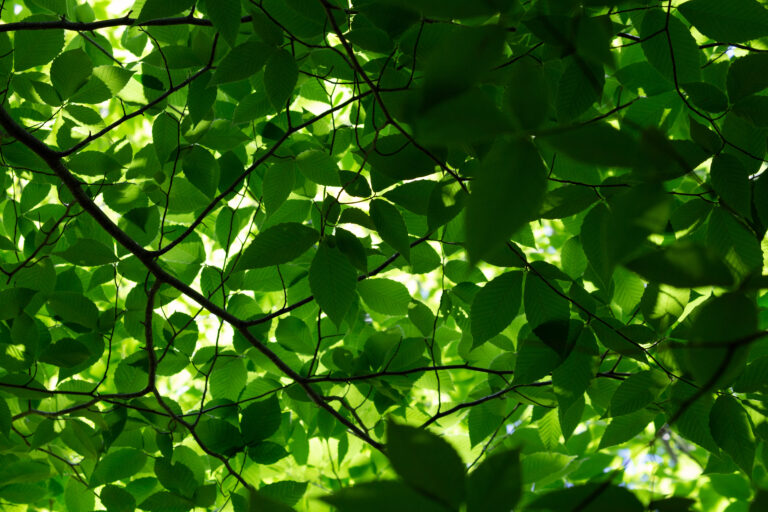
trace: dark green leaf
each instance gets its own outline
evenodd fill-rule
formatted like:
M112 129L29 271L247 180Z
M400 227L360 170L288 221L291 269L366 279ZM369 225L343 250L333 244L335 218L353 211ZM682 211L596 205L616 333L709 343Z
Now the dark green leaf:
M645 409L641 409L634 412L624 415L612 418L603 435L600 442L600 448L603 448L624 443L640 435L658 413Z
M50 29L52 30L28 31L20 31L14 35L14 48L13 55L15 72L18 72L49 63L57 56L64 46L64 31L60 29ZM27 17L24 21L30 22L51 21L52 17L40 15Z
M768 54L757 53L759 54L751 54L735 60L729 67L727 77L727 89L728 95L732 103L734 103L762 90L768 87Z
M309 284L316 301L321 308L337 326L341 326L343 319L354 300L357 281L357 272L348 259L339 249L326 243L321 243L311 265L309 273Z
M207 14L214 26L231 47L234 47L240 25L241 11L241 4L240 0L205 0L205 6Z
M337 508L341 512L357 512L364 510L371 512L389 512L396 510L403 512L443 512L447 509L437 501L433 500L407 485L396 481L385 481L364 483L343 489L321 499Z
M278 50L273 53L266 62L264 74L264 79L267 96L274 107L279 110L285 108L286 102L291 98L298 76L298 68L292 55L288 52L284 50Z
M138 17L138 22L154 19L170 17L179 13L189 8L194 4L194 0L147 0L144 4L142 9Z
M96 465L91 476L91 483L94 485L100 485L109 483L124 479L133 475L140 471L144 466L147 459L146 455L142 451L131 448L122 448L107 454Z
M633 374L622 382L616 390L611 400L610 409L611 416L619 416L632 413L652 403L669 384L669 380L663 372L656 370L650 370Z
M522 493L520 455L518 451L512 450L491 455L478 466L476 470L469 475L467 493L467 512L505 512L514 508Z
M238 269L242 270L265 267L289 262L305 252L318 241L319 234L316 230L298 223L282 223L269 228L259 233L243 253L237 265Z
M239 81L259 72L266 62L271 52L269 47L261 43L250 41L233 48L222 60L219 64L211 80L211 84L221 84Z
M445 503L456 508L465 499L465 467L455 450L443 439L422 429L389 422L387 429L387 455L394 469L406 483L436 501Z
M478 346L502 331L514 319L518 312L522 301L523 274L519 272L509 272L501 275L485 285L475 296L471 308L471 327L473 339L473 346Z
M690 341L684 352L684 360L688 371L692 373L699 383L719 387L729 385L744 369L748 352L750 337L756 333L758 324L757 313L754 302L743 295L731 293L710 299L700 306L692 313L693 321L689 335Z
M411 297L405 285L393 280L381 278L375 279L367 279L358 283L358 291L363 301L374 311L382 314L394 316L403 315L407 313Z
M92 72L93 68L91 61L87 54L82 49L75 49L60 54L53 62L51 66L51 82L63 98L68 98L87 82Z
M401 254L406 260L410 260L410 242L406 225L400 213L396 207L386 201L375 199L370 202L369 208L369 214L382 240L391 246Z
M755 440L747 413L738 401L730 395L722 395L715 402L709 415L709 425L714 439L721 448L732 457L735 462L746 474L751 476L755 453Z
M593 483L549 492L537 498L528 506L527 510L533 511L570 512L601 512L613 509L620 503L623 511L630 512L641 512L646 509L636 496L628 489L611 484L609 480L602 483Z
M663 247L628 262L627 267L649 281L680 287L694 287L711 285L722 286L728 286L733 283L733 278L729 270L719 257L706 247L690 242L678 242L673 245Z
M717 0L692 0L678 6L678 10L702 33L713 40L735 43L756 39L768 35L768 9L755 0L731 0L726 4Z
M65 250L57 253L57 255L73 264L90 267L112 263L118 261L112 249L106 246L100 242L92 239L84 238L78 240Z
M136 504L135 498L128 492L124 488L113 485L107 485L102 488L99 496L102 503L107 509L108 512L132 512L135 510Z
M334 160L328 154L318 150L309 150L300 154L296 160L296 164L299 170L306 178L319 185L336 186L340 186L338 168Z
M477 261L503 245L511 235L534 217L540 208L546 188L546 180L547 172L535 147L528 142L515 141L497 144L484 160L477 178L473 183L466 213L466 247L472 261Z
M281 416L280 404L274 394L264 400L252 402L242 411L241 430L243 434L243 440L248 444L253 444L268 438L274 434L280 426Z

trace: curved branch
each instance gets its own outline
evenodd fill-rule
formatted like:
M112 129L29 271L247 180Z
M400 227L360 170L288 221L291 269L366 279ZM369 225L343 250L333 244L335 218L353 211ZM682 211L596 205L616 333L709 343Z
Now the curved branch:
M64 18L56 21L40 21L36 22L24 21L0 24L0 32L8 32L59 29L81 32L121 26L135 26L139 27L156 26L190 25L197 26L213 26L210 20L187 16L163 18L144 21L136 24L137 18L126 17L88 22L81 22L71 21ZM250 22L253 18L249 15L241 18L241 23Z

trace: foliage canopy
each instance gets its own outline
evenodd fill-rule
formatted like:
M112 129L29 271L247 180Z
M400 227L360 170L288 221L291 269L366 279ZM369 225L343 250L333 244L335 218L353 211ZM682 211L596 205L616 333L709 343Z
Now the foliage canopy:
M438 511L767 510L768 469L768 277L762 273L768 224L768 175L763 174L768 138L768 4L763 0L141 0L135 1L20 0L0 3L0 191L0 506L5 510L134 511Z

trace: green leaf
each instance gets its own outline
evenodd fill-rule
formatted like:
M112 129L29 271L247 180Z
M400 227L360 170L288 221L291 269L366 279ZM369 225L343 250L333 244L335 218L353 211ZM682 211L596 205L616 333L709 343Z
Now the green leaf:
M100 152L92 151L85 151L72 156L67 163L67 167L75 173L87 176L93 176L104 177L115 172L120 170L122 166L111 156Z
M600 449L624 443L632 439L641 434L649 423L653 420L657 413L646 409L641 409L634 412L620 416L613 417L606 429L600 441L599 447Z
M283 160L275 163L265 170L262 187L263 189L263 201L268 215L274 213L285 201L289 196L294 187L295 179L295 164L290 160Z
M298 223L289 222L276 225L266 229L258 234L250 245L246 248L237 264L237 269L242 270L266 267L289 262L301 255L317 242L319 234L316 230Z
M75 49L60 54L52 63L50 72L51 78L51 82L60 94L62 98L68 98L87 82L93 70L93 66L89 57L82 49Z
M154 472L161 484L167 489L187 497L191 497L197 486L193 473L187 466L180 462L171 463L167 458L156 458L154 464Z
M241 4L240 0L205 0L205 9L208 17L230 47L234 47L241 21Z
M113 95L117 95L126 85L135 72L115 66L104 65L93 68L92 74L106 86Z
M515 122L521 129L535 129L545 121L549 112L551 102L550 97L552 93L544 67L531 59L521 59L512 65L509 72L510 80L505 90L504 97L505 107L512 113Z
M743 393L746 392L760 392L765 393L768 389L768 356L762 356L749 363L739 378L734 382L733 387L734 391Z
M478 88L472 88L467 91L434 105L414 120L414 131L417 138L425 144L432 146L450 146L461 143L472 143L493 140L499 136L510 131L510 125L508 119L497 107L495 103L485 92Z
M431 336L434 328L435 315L432 312L424 303L414 299L408 306L408 316L411 321L419 330L424 336Z
M731 103L735 103L755 93L759 92L768 87L768 77L765 72L768 72L768 54L759 53L757 54L751 54L741 58L735 59L729 67L726 82L728 95L730 99Z
M48 346L44 353L40 356L40 360L53 365L64 368L70 368L77 367L90 359L92 355L90 351L86 345L77 340L70 338L64 338Z
M294 509L282 503L271 498L260 491L250 489L248 492L248 498L244 499L239 495L233 493L232 497L235 512L294 512Z
M108 512L134 512L136 505L136 501L133 495L132 495L123 488L113 485L107 485L102 488L99 496L102 503L107 509Z
M281 408L276 396L273 394L268 399L252 402L242 411L242 418L240 424L244 442L249 445L257 443L270 437L278 430L281 420Z
M601 97L605 80L603 66L591 64L578 56L568 60L558 85L555 103L560 120L566 121L576 118L588 110Z
M715 402L709 415L709 424L713 438L720 447L733 458L736 463L748 476L752 476L752 470L755 454L755 438L751 428L748 415L737 399L729 395L722 395Z
M411 301L411 297L405 285L393 280L381 278L375 279L367 279L358 283L358 291L362 299L369 308L374 311L385 315L396 316L401 316L407 314L408 310L408 306Z
M274 499L290 506L295 506L304 495L308 486L308 482L300 482L288 480L284 480L263 486L259 489L259 493L263 495Z
M47 479L51 473L50 465L46 462L38 460L15 460L5 464L0 470L0 480L5 484L38 482Z
M525 454L521 459L523 484L542 483L548 480L552 481L558 477L560 472L564 470L570 463L573 457L561 453L553 452L536 452Z
M6 399L0 399L0 434L9 435L12 421L10 410L7 403Z
M690 385L678 380L671 388L671 402L667 417L680 413L679 419L671 426L684 438L697 444L715 454L719 454L718 446L712 437L709 425L710 414L714 401L711 393L707 393L691 403L690 399L699 391Z
M196 126L208 114L215 101L217 94L217 87L207 87L211 81L211 72L209 71L200 76L190 84L188 91L187 103L191 120Z
M156 117L152 127L152 136L154 147L159 161L162 165L167 161L170 155L175 152L179 144L179 123L174 117L165 113L163 113Z
M632 413L645 407L658 398L661 393L669 384L669 380L663 372L656 370L649 370L636 373L625 379L619 386L614 393L610 405L610 414L614 417Z
M81 238L65 250L57 253L56 254L69 262L77 265L90 267L108 264L118 261L112 249L95 240L86 238Z
M287 102L291 97L298 78L298 67L292 55L286 51L281 49L274 52L266 62L264 74L264 80L266 93L273 107L278 110L285 108Z
M716 0L691 0L678 6L678 10L702 33L713 40L734 43L742 42L763 37L768 35L768 9L755 0L732 0L725 4Z
M690 242L677 242L673 244L663 247L630 261L626 265L629 269L637 273L646 280L656 283L666 284L681 288L688 288L711 285L718 286L728 286L733 283L733 278L727 267L717 255L709 248Z
M194 507L194 503L190 500L166 491L160 491L153 494L139 504L139 508L151 512L185 512L190 510Z
M182 168L187 179L207 196L211 198L215 195L220 179L220 174L219 165L217 161L211 153L199 146L194 146L183 153Z
M251 444L248 449L248 455L250 459L259 464L263 464L268 465L273 464L286 457L288 453L282 445L268 441Z
M630 512L642 512L646 509L642 502L628 489L614 485L609 482L594 483L552 491L536 498L529 504L526 510L534 511L583 512L600 512L614 509L619 502L623 511Z
M597 373L598 362L596 357L598 353L596 341L590 331L584 330L579 337L573 349L563 363L553 370L552 375L553 388L561 411L566 411L582 398Z
M161 18L169 17L180 13L185 10L190 8L194 4L194 0L147 0L144 4L139 14L137 21L140 22Z
M309 284L315 299L320 307L339 328L345 316L355 299L357 280L357 272L348 259L338 248L331 246L327 243L321 243L310 267L309 274Z
M642 362L646 360L645 353L641 344L634 340L633 337L627 334L621 323L611 319L600 319L603 321L596 321L591 323L592 328L602 344L609 349L615 352L632 358Z
M484 159L477 177L472 184L472 192L467 204L465 229L466 245L471 261L475 262L504 245L511 235L532 219L540 209L546 188L547 171L535 147L528 142L520 141L498 143Z
M537 420L539 438L546 449L553 450L559 445L562 434L559 417L559 411L554 408L547 411L542 417Z
M91 512L94 508L95 500L92 491L83 484L74 478L70 478L67 482L64 494L67 510L73 512Z
M69 322L87 328L92 329L96 327L98 319L99 310L93 302L80 293L74 292L56 292L49 297L46 306L51 313L58 316L65 322Z
M290 350L302 354L313 356L316 344L313 340L310 332L305 322L298 318L293 316L280 318L275 334L277 340L281 345Z
M478 346L498 334L511 323L519 311L522 299L523 274L519 272L510 272L501 275L489 282L476 294L471 306L471 328L473 339L473 347Z
M644 53L649 62L662 74L676 83L686 83L699 82L701 75L701 51L690 31L681 20L674 16L667 16L666 9L653 9L645 11L639 32L642 41L641 46Z
M685 93L688 95L691 102L698 107L710 112L721 112L727 109L728 105L728 100L725 94L719 89L710 83L704 82L687 83L684 86Z
M502 422L502 418L498 413L498 408L493 404L487 403L471 408L467 416L467 426L469 433L471 447L473 447L487 438L499 427Z
M711 183L715 191L728 206L747 218L751 217L751 191L749 173L735 156L725 153L714 156L710 169Z
M410 242L406 225L400 213L395 206L385 200L375 199L370 202L369 209L369 213L378 233L382 240L391 246L408 261L410 261Z
M509 450L504 452L492 454L481 463L469 476L467 490L467 512L506 512L515 507L522 494L521 470L520 461L520 452L516 450Z
M373 512L389 512L396 510L403 512L443 512L447 509L439 502L431 499L410 486L400 482L383 480L381 481L364 483L342 489L320 499L334 506L340 512L358 512L362 510Z
M386 181L385 187L397 181L413 179L433 174L436 163L430 157L416 147L401 135L387 135L376 140L375 145L371 145L365 148L369 163L372 169L372 182L374 190L382 189L376 186L378 180Z
M744 341L757 332L758 323L757 312L753 301L742 294L730 293L709 300L700 306L692 313L693 321L689 335L690 342L684 349L683 355L686 368L700 384L707 384L722 387L729 385L744 369L750 345Z
M561 355L565 356L567 351L566 347L569 329L570 305L560 287L554 280L534 274L529 274L526 279L523 301L526 318L530 326L539 338Z
M367 257L366 250L359 238L352 233L344 229L337 227L334 232L337 246L340 251L346 255L349 260L356 268L365 273L368 273Z
M224 359L220 359L214 367L214 369L210 376L209 386L212 397L216 399L222 398L234 401L237 401L240 394L247 384L247 371L243 360L239 358L228 358Z
M322 151L316 150L308 150L300 154L296 159L296 164L300 172L309 180L320 185L333 186L340 186L338 168L334 159L328 154Z
M443 502L456 508L465 499L465 466L453 448L443 439L422 429L404 425L399 425L390 421L387 426L387 455L394 469L403 480L414 488L437 501Z
M665 285L661 285L653 283L649 283L646 287L640 302L640 310L646 322L647 322L659 332L664 332L679 318L683 311L689 300L690 292L688 289L680 289Z
M127 478L139 472L144 466L147 459L146 455L140 450L131 448L122 448L109 453L102 458L96 465L90 479L92 485L99 485L106 484Z
M549 345L534 337L530 337L522 340L519 344L514 369L514 384L529 384L538 380L556 368L560 362L560 355Z
M638 151L638 145L627 133L617 130L606 123L596 122L557 132L550 135L544 135L540 138L545 144L553 149L581 162L603 166L614 167L632 167L636 162L636 155Z
M44 65L50 62L57 56L64 46L64 31L60 29L52 29L48 30L20 31L14 34L14 48L13 52L14 68L17 73L33 67ZM48 16L37 15L29 17L23 20L29 22L51 21L56 19Z
M200 421L197 426L196 432L203 444L210 450L227 455L231 455L243 449L243 437L237 427L228 421L216 418L208 418Z
M594 191L588 187L573 185L566 185L550 191L546 194L540 213L541 217L547 219L558 219L571 216L584 210L600 199Z
M758 240L750 229L721 207L713 210L710 216L706 237L706 242L728 265L733 274L740 280L757 271L761 266L763 262L762 252Z
M271 50L268 46L258 42L250 41L232 48L224 57L218 65L215 72L212 77L211 84L221 84L239 81L249 77L260 71L268 59Z

